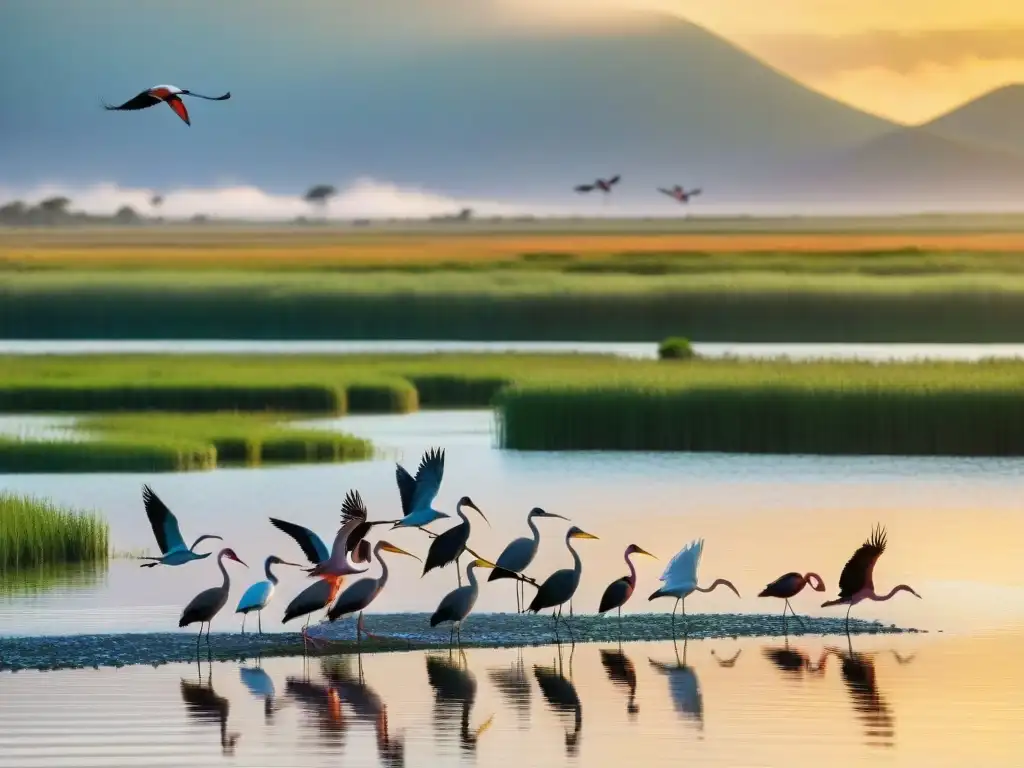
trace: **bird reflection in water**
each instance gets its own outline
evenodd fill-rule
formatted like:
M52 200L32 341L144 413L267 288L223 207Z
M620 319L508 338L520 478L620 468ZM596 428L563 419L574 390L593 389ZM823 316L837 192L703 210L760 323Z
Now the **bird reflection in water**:
M468 752L475 752L479 737L489 728L494 718L493 714L475 730L470 729L470 714L475 700L477 689L476 677L466 668L466 655L460 648L455 654L451 651L444 655L430 654L425 656L428 681L435 693L434 718L438 731L451 731L450 725L457 719L459 723L459 739L461 747Z
M286 680L285 691L288 699L295 702L309 717L310 721L322 740L329 745L339 746L343 744L347 724L342 709L340 695L334 687L324 682L316 682L309 680L308 673L302 677L289 676Z
M534 665L534 674L545 699L556 713L573 713L573 729L565 732L566 754L573 755L578 754L582 723L582 708L580 700L572 680L572 662L575 646L570 653L568 666L569 678L565 677L563 673L562 647L559 643L557 663L553 663L551 667Z
M795 678L801 678L805 674L815 677L823 677L829 654L829 650L823 650L817 662L813 662L806 652L798 648L790 648L788 635L783 646L766 646L762 648L763 655L785 676Z
M611 682L617 687L624 688L627 693L627 701L626 710L632 720L638 714L639 710L636 700L637 677L635 667L631 660L624 654L621 649L615 650L600 649L601 662Z
M352 657L349 655L325 659L321 663L324 677L338 693L343 703L349 706L357 722L369 723L374 729L379 760L382 765L396 767L405 765L404 738L400 735L394 735L390 732L387 707L380 695L365 682L361 654L356 654L356 670L353 671Z
M713 648L710 653L715 659L719 667L726 668L733 668L742 653L742 649L738 649L732 657L726 658L718 656Z
M525 666L522 647L518 647L515 662L506 667L496 668L489 670L488 674L492 682L506 699L510 708L516 713L520 723L527 723L529 719L532 690Z
M894 719L890 707L880 692L877 684L874 654L853 652L851 637L847 634L848 648L846 652L834 647L827 647L826 652L835 654L841 661L841 672L855 710L863 724L865 735L865 743L869 746L890 747L894 746ZM906 659L893 652L899 664L909 663L914 658Z
M277 704L275 687L272 679L258 664L261 659L257 658L257 666L253 667L240 666L239 671L241 682L251 694L264 701L264 708L265 722L268 724L272 723L275 712L280 708Z
M226 755L233 755L235 746L240 737L238 733L228 733L227 726L230 704L226 698L217 694L212 687L212 662L208 665L207 682L203 684L201 665L197 662L199 682L193 682L182 678L180 684L181 694L188 716L202 722L215 721L219 723L221 751Z
M688 638L684 634L683 654L681 660L677 642L673 641L676 658L676 664L661 662L649 658L649 663L654 669L668 677L669 691L673 701L675 710L686 720L695 722L699 730L703 731L703 713L702 696L697 676L694 670L686 664L686 655Z

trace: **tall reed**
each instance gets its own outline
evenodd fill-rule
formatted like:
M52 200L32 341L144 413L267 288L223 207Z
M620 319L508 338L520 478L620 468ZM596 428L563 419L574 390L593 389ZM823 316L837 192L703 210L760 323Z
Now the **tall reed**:
M109 526L98 513L64 509L45 499L17 495L7 492L0 492L0 567L3 571L31 568L37 568L58 564L107 561L109 548Z

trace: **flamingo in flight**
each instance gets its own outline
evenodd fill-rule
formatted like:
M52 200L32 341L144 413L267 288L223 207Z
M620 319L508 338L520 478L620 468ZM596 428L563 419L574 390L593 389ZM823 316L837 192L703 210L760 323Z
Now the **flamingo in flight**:
M816 591L822 592L826 589L823 579L817 574L812 572L802 575L797 572L790 572L770 583L759 593L757 597L770 597L781 598L785 600L783 615L784 628L787 609L796 618L802 622L792 609L789 600L801 591L808 583Z
M690 198L701 194L702 188L697 188L687 191L681 185L676 185L670 188L658 188L658 191L684 204L689 202Z
M157 85L142 92L119 106L113 106L106 103L102 104L106 110L115 111L131 111L144 109L160 103L166 103L187 125L191 125L189 114L184 103L180 97L184 95L215 101L223 101L231 98L230 91L218 97L207 96L182 89L172 85Z
M588 193L595 190L599 190L607 194L611 192L613 186L619 182L621 177L618 174L610 178L606 179L598 178L594 183L577 185L574 190L579 193Z
M876 526L869 539L864 542L851 557L842 570L839 581L839 598L822 603L822 607L845 604L849 605L846 617L846 629L849 634L849 614L853 606L866 599L880 602L889 600L902 590L908 592L921 599L920 595L908 585L902 584L893 587L888 594L880 596L876 593L873 583L873 570L879 557L884 553L887 543L886 530L880 526Z
M158 557L145 556L140 558L154 562L143 563L140 567L154 567L158 565L179 566L195 560L208 558L212 553L196 553L194 550L199 543L207 539L223 540L219 535L206 534L198 537L193 543L191 547L187 547L181 533L176 517L151 489L148 485L143 485L143 500L147 515L162 555Z

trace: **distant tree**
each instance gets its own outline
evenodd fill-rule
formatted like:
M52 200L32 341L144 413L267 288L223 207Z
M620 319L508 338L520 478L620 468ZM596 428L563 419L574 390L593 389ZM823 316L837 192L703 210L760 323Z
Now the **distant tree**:
M28 208L22 201L13 201L0 207L0 223L5 224L12 225L20 223L25 219Z
M150 204L153 208L157 208L161 207L164 201L164 197L159 194L154 194L150 200Z
M45 199L38 204L38 208L45 213L53 215L67 214L67 209L71 202L67 197L59 196Z
M304 200L309 203L320 208L322 215L326 216L326 207L329 199L337 195L337 190L334 186L325 184L311 186L304 196Z
M114 221L118 224L130 224L137 223L140 219L140 217L136 211L130 206L122 206L114 215Z
M473 214L473 208L463 208L455 218L461 221L467 221L472 218Z

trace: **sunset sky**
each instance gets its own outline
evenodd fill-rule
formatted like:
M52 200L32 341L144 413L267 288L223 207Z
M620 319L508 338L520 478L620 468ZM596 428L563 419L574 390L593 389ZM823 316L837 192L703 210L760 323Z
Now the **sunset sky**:
M781 70L816 89L870 111L905 122L923 121L995 87L1024 80L1024 2L1017 0L762 0L564 0L556 5L582 8L658 8L674 12L735 42ZM511 6L554 5L546 0L498 0Z

